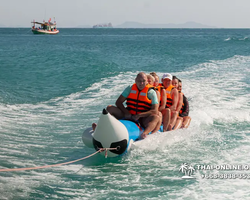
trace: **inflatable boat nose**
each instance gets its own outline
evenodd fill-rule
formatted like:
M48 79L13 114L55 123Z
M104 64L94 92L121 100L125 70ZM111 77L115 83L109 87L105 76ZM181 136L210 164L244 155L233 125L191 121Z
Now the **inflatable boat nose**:
M114 117L105 109L104 108L100 117L95 130L93 134L93 144L96 150L99 150L99 148L117 148L117 150L109 150L107 156L110 157L114 157L118 156L122 154L126 151L128 144L129 136L128 131L124 124L122 123ZM104 151L103 154L105 153Z

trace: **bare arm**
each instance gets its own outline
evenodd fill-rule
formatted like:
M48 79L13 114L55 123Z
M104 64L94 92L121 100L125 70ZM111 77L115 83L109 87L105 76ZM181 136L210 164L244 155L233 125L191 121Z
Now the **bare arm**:
M159 91L155 91L157 95L158 102L160 102L160 95Z
M116 106L124 113L126 119L127 118L131 118L131 115L128 110L124 107L123 103L125 102L126 98L124 96L120 95L116 102Z
M181 93L179 93L179 99L176 111L179 113L180 109L181 110L183 102L183 94Z
M184 117L189 115L189 103L186 97L183 96L184 108L183 112L179 115L182 117Z
M161 111L165 109L166 105L166 99L167 101L166 95L166 91L167 90L163 89L161 91L161 104L159 108L159 111Z
M131 116L136 120L137 120L142 117L146 117L151 115L154 114L158 114L158 112L159 104L154 104L151 106L151 110L147 111L148 112L143 112L136 115Z
M177 107L177 105L179 97L177 96L179 96L178 93L177 89L175 88L174 88L171 93L172 102L172 106L170 106L170 110L175 111L176 111Z

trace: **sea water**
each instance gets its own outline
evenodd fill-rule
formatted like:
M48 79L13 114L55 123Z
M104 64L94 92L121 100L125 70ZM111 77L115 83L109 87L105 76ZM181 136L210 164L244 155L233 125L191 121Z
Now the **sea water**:
M183 93L189 99L191 123L189 128L172 132L156 133L133 145L128 153L123 157L105 159L99 154L75 163L51 168L25 171L0 172L0 199L154 199L250 199L249 189L250 183L250 171L245 167L250 165L250 148L250 31L246 29L60 29L59 35L33 35L29 28L0 28L0 169L32 167L61 163L78 159L94 153L94 149L87 148L80 139L83 131L97 121L103 108L110 104L114 104L124 88L133 83L137 73L143 71L147 73L154 71L161 77L166 72L171 73L181 79L183 84ZM245 169L222 170L218 166L229 166L238 165ZM191 165L194 169L191 174L187 171ZM185 173L192 178L186 180ZM213 170L208 166L214 166Z

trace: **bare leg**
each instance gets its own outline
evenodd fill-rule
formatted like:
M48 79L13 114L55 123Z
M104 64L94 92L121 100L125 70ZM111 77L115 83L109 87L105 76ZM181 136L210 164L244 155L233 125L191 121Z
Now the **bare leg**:
M189 126L191 121L191 117L187 116L183 117L182 129L183 128L188 128L188 126Z
M159 130L162 123L162 115L160 111L158 114L159 118L159 121L156 126L154 130L152 130L152 134L158 131Z
M163 132L167 131L167 129L170 123L171 113L169 108L167 108L162 111L163 119Z
M170 123L167 130L170 131L172 131L172 129L174 126L176 122L177 118L177 111L171 111L171 118Z
M157 97L158 98L158 102L160 102L160 95L159 91L156 91Z
M182 125L183 119L183 118L178 116L173 130L179 129Z
M118 108L114 106L110 105L108 106L107 107L107 111L116 118L118 119L122 119L124 117L124 113Z
M145 129L141 136L143 138L144 138L153 130L154 130L160 119L159 120L159 115L153 114L155 115L151 115L143 119L143 123L146 128Z

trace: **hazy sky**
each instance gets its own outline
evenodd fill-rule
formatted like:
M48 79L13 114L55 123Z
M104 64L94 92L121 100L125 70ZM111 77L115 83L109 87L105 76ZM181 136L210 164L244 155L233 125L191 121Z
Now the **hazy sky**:
M127 21L134 21L147 24L163 24L172 23L179 24L192 21L206 25L215 26L219 28L246 28L250 27L250 0L49 0L0 0L0 24L9 27L15 27L19 26L24 27L30 27L33 19L37 21L48 20L51 16L52 20L55 16L58 27L74 27L82 25L92 25L100 23L106 23L110 22L114 25L119 25Z

